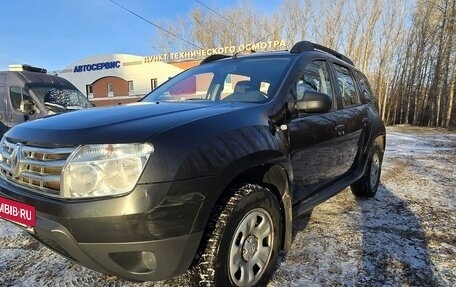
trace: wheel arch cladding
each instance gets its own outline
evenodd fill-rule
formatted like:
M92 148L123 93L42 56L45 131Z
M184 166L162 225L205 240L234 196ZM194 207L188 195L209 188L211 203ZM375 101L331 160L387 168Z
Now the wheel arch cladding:
M200 286L228 286L220 283L226 283L224 274L227 272L220 263L226 259L229 254L225 252L219 254L219 248L224 248L222 244L226 241L230 229L235 229L236 225L229 225L228 222L236 222L238 217L232 217L235 213L246 208L251 208L257 206L261 206L265 208L275 206L274 209L278 215L273 217L277 222L277 228L279 232L283 227L280 223L280 204L273 191L258 184L245 184L237 188L232 188L230 193L225 193L222 204L217 204L212 211L212 215L200 246L199 251L188 273L193 284ZM275 267L278 254L280 250L280 245L275 245L277 249L271 258L272 263L269 267L263 281L270 277L270 273ZM266 199L258 204L256 198L258 197ZM275 203L268 204L267 198L272 199ZM279 243L280 238L277 237L275 242ZM257 192L263 190L263 196ZM264 282L262 282L260 286L264 286Z
M386 136L385 134L381 134L377 136L374 141L374 145L378 145L381 149L382 153L385 151L386 145Z
M214 202L211 207L215 207L226 204L227 199L239 188L247 184L258 184L258 185L269 189L276 198L280 206L281 218L280 220L284 227L282 230L282 244L281 249L288 250L290 249L292 238L292 199L290 187L290 178L286 168L278 164L270 164L266 165L259 165L246 170L236 176L227 184L222 192ZM201 210L207 210L206 215L204 215L204 230L207 232L209 222L216 208L207 208Z

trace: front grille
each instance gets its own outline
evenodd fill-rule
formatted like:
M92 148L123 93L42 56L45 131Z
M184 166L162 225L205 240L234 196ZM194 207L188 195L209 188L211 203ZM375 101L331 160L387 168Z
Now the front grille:
M15 142L5 137L2 141L0 148L0 176L10 182L17 184L35 192L39 192L54 196L60 195L60 178L62 170L66 160L73 151L75 147L43 147L33 146Z

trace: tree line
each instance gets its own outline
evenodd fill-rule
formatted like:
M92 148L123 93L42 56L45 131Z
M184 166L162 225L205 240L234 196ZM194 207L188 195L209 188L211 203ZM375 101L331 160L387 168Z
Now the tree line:
M203 6L193 9L188 18L179 18L163 24L169 31L195 44L178 41L161 32L154 48L166 53L176 49L185 50L192 49L196 46L203 49L282 39L286 40L289 49L296 41L309 40L342 52L354 61L356 67L368 76L378 101L380 113L385 124L409 124L422 126L443 127L456 129L456 34L455 30L456 10L456 0L417 0L412 2L401 0L328 0L324 1L308 0L284 0L275 11L263 11L250 2L224 9L208 6Z

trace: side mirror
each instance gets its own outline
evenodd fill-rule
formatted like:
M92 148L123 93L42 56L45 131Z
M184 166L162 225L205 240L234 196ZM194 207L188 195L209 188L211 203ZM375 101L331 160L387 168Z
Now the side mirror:
M20 104L20 111L25 114L28 115L33 115L35 112L35 105L33 101L27 100L22 100Z
M304 94L303 99L298 101L294 105L294 109L301 112L310 113L325 113L330 111L332 107L332 99L330 95L311 90L306 90Z

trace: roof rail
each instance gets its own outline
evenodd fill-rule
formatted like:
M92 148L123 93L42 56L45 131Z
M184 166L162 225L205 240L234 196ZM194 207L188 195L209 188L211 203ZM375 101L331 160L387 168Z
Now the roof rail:
M290 53L298 54L303 52L310 51L319 50L330 54L344 61L353 66L355 66L354 65L353 61L344 55L327 47L308 41L300 41L295 44L290 51Z
M226 58L231 57L231 56L220 54L214 54L207 57L202 61L201 61L200 65L216 61L222 59Z

